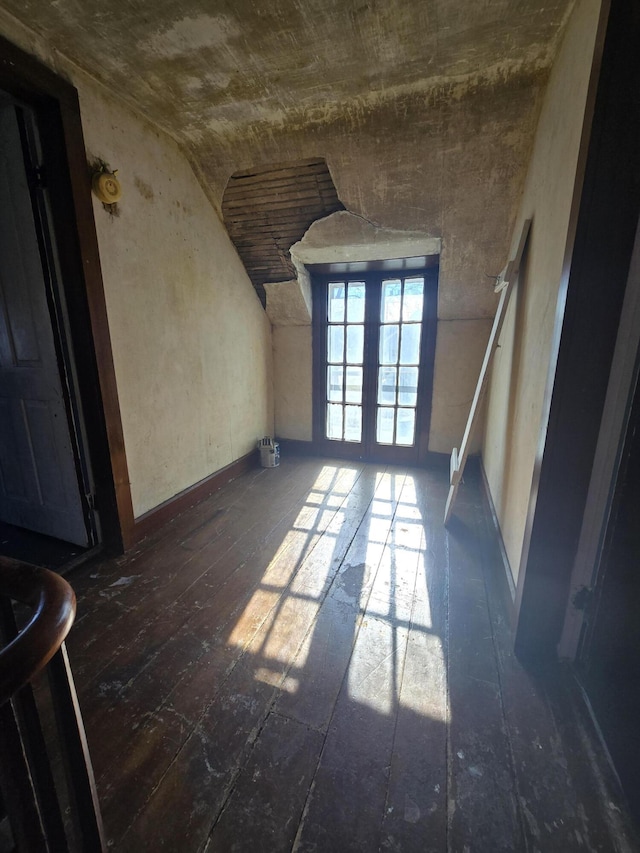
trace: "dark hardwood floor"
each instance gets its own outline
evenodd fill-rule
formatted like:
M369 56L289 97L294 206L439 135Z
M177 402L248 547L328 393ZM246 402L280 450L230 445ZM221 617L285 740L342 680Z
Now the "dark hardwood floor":
M0 521L0 555L20 560L57 571L74 561L80 559L87 549L82 547Z
M68 576L79 598L78 619L68 641L110 843L116 851L396 851L623 851L636 849L625 810L570 674L565 669L528 673L512 655L500 573L504 572L477 476L466 477L449 531L441 525L448 484L447 471L413 470L302 458L245 474L167 526L163 532L124 557L85 564Z

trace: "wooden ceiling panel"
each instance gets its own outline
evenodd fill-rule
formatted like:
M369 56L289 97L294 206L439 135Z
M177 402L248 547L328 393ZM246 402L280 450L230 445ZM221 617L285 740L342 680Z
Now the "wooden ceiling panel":
M222 207L224 222L250 278L264 306L265 302L264 283L289 280L295 277L295 270L291 261L289 250L294 243L301 239L308 228L314 221L344 208L339 199L325 160L317 158L260 170L237 172L230 178L224 193Z

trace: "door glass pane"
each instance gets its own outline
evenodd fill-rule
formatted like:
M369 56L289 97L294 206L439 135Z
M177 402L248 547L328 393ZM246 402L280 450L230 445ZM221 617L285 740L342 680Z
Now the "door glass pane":
M344 437L346 441L351 441L360 442L362 430L362 410L360 406L347 405L345 408L345 433Z
M399 322L400 318L401 299L402 287L399 279L393 279L382 282L381 301L381 323L392 323Z
M343 392L344 370L343 366L328 366L327 383L327 400L331 402L342 402L343 398Z
M402 310L402 322L421 321L423 309L423 302L424 278L405 279L405 281Z
M348 287L347 306L347 319L349 323L363 323L365 312L365 287L364 283L350 283Z
M406 409L398 408L397 414L396 445L411 445L414 443L415 421L415 409Z
M329 292L328 313L328 318L329 322L344 322L345 314L345 285L342 283L331 283L328 288Z
M414 273L405 277L386 272L387 278L377 277L371 282L342 280L327 284L327 337L325 390L326 437L334 441L362 443L364 435L374 434L378 445L416 447L417 414L422 321L425 303L425 277ZM365 310L365 298L370 298L372 291L379 302L379 322ZM377 338L377 361L374 355L371 363L364 364L365 342L368 356L375 354ZM364 395L365 380L371 393L376 380L375 393ZM373 321L370 328L364 317Z
M363 360L364 334L364 326L360 325L349 325L347 328L347 345L346 362L353 364L361 364Z
M376 441L381 444L393 444L394 408L377 407Z
M398 404L405 406L415 406L417 403L418 367L400 367L399 372Z
M389 326L385 325L380 328L379 364L397 364L398 358L398 350L399 326L394 325Z
M332 363L341 363L343 360L344 346L344 326L330 326L328 330L328 361Z
M378 374L378 395L377 402L381 405L395 405L396 401L396 381L397 369L394 367L380 367Z
M346 377L345 400L348 403L355 403L360 404L362 401L363 371L362 367L354 367L350 366L346 368Z
M420 344L421 324L413 324L411 325L403 325L402 328L400 352L400 364L412 364L417 365L419 362Z
M343 436L343 409L342 405L332 404L328 404L327 409L327 438L331 439L342 440Z

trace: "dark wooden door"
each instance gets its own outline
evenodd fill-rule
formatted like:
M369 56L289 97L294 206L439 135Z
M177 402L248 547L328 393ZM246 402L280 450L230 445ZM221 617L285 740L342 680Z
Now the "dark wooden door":
M83 546L89 544L73 439L68 417L48 298L46 273L39 245L25 162L25 132L21 132L17 107L6 103L0 109L0 505L0 520Z
M314 439L319 448L332 455L402 464L419 464L427 453L432 384L437 290L437 267L426 270L317 277L314 281Z
M636 388L613 501L611 517L606 534L603 558L590 619L585 634L578 663L580 677L585 688L635 817L640 822L640 395Z

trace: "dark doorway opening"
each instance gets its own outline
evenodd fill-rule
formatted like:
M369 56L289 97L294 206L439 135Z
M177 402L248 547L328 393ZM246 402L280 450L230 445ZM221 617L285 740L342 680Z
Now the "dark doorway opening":
M24 256L38 259L45 293L45 309L40 315L49 321L50 350L59 380L58 410L42 417L40 422L64 421L69 434L62 444L68 443L66 483L75 483L81 528L74 533L57 526L46 529L17 515L0 514L4 522L73 544L72 551L97 545L119 552L135 540L133 513L102 279L90 190L90 176L81 125L78 94L74 87L31 57L0 38L0 103L16 117L32 218L36 230L35 249ZM59 474L57 453L46 449L46 442L40 457L52 480ZM17 465L24 476L23 461L7 450L2 463ZM2 332L3 346L15 349L15 337ZM45 400L38 392L32 411Z
M39 126L33 110L0 92L0 421L3 437L0 449L0 520L12 526L87 548L98 543L100 533L91 498L93 489L83 433L82 407L77 390L75 365L69 339L68 317L62 285L57 247L50 221L50 207L42 160Z
M84 555L88 553L87 549L73 544L0 521L0 555L64 573L69 570L78 562L85 559Z

